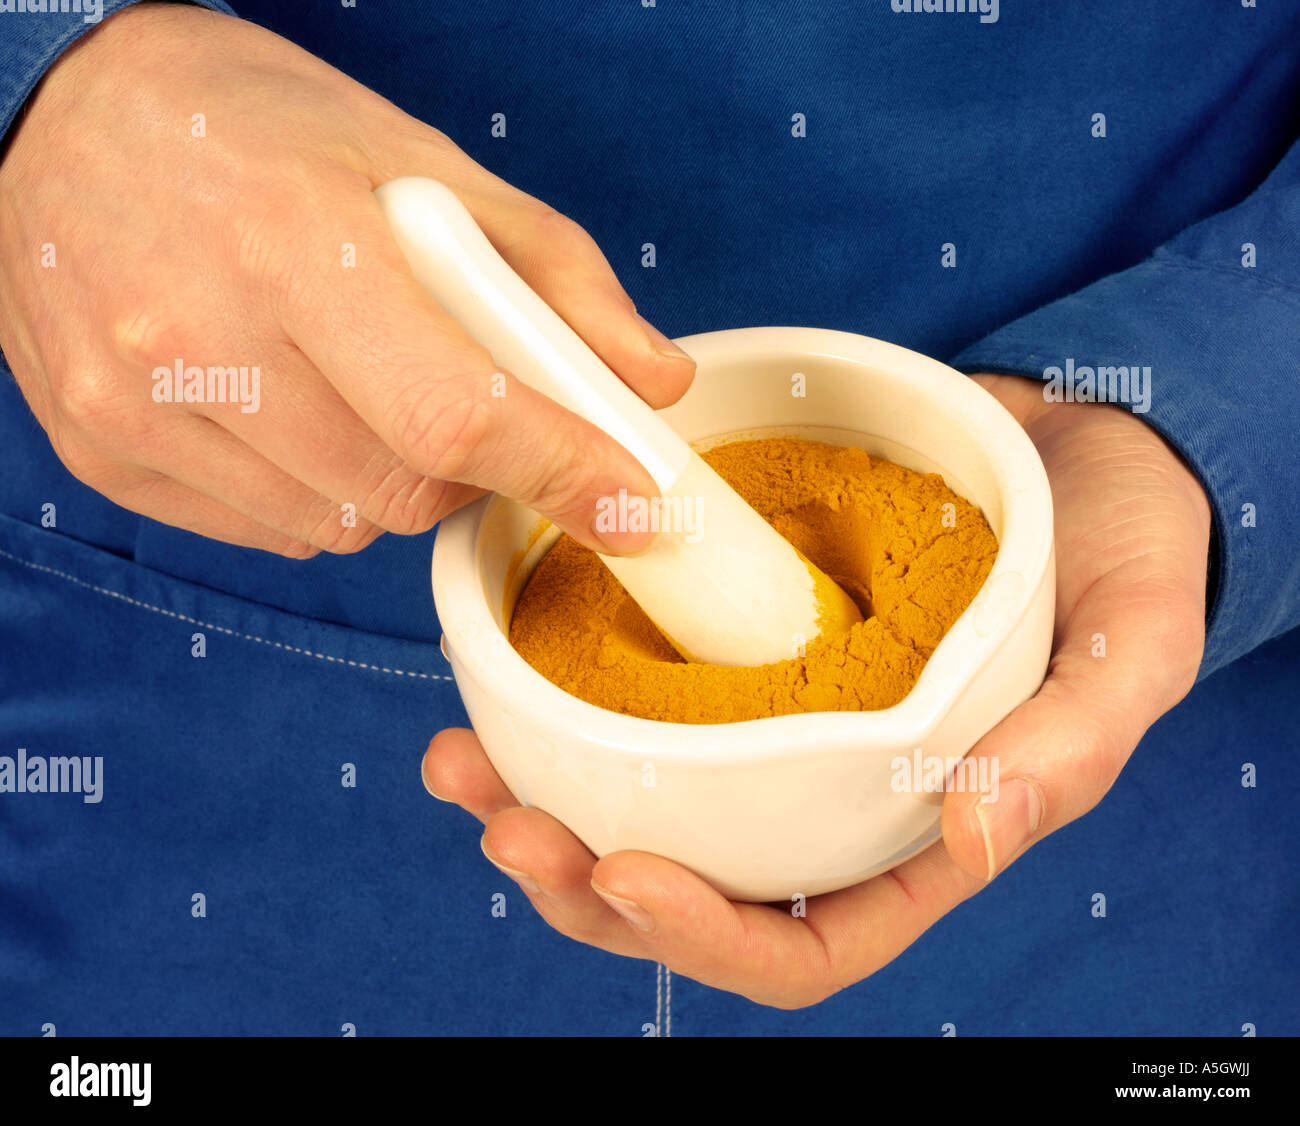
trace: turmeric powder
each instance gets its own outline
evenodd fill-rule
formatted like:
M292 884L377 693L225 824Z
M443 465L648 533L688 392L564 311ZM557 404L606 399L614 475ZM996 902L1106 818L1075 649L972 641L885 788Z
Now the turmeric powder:
M817 638L792 659L749 669L685 662L592 552L563 536L541 560L520 596L510 624L510 642L534 668L564 690L596 706L642 718L681 723L724 723L799 712L885 709L899 702L911 689L936 645L983 585L997 552L997 541L980 511L949 490L939 474L920 474L856 449L789 437L735 441L703 453L705 460L794 546L851 595L865 619L838 638Z

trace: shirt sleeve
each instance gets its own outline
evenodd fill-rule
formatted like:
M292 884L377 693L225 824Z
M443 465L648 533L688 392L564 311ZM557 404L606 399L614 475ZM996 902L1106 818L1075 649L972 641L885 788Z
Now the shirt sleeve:
M1214 523L1206 645L1198 680L1300 622L1300 523L1297 519L1297 419L1300 415L1300 146L1297 142L1253 195L1183 231L1142 263L1098 281L1006 325L964 350L952 363L959 370L1018 374L1056 383L1061 395L1069 385L1065 371L1084 378L1081 368L1150 368L1149 402L1130 401L1130 407L1178 450L1199 478L1210 500ZM1108 386L1124 387L1107 371Z
M0 41L0 139L6 138L12 125L31 93L49 68L65 49L108 17L139 0L47 0L41 7L59 9L54 11L11 10L4 17L4 31ZM198 5L235 16L233 9L220 0L194 0ZM69 11L61 11L65 3Z

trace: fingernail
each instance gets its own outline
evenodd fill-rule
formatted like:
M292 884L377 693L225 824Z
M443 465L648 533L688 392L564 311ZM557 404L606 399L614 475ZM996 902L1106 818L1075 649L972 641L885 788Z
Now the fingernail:
M428 794L438 800L445 803L452 804L457 804L451 799L443 796L434 791L430 785L424 771L423 763L422 762L420 773L422 783Z
M654 542L653 534L640 532L602 531L593 523L593 534L608 552L604 553L627 557L633 557L647 552Z
M650 913L633 901L615 895L592 882L591 887L613 909L637 930L643 933L649 933L654 930L655 922Z
M643 317L636 313L637 320L641 323L653 350L669 358L690 357L669 338Z
M1042 803L1035 785L1023 779L1013 779L1001 783L995 801L989 794L982 797L975 807L984 840L988 870L987 879L992 880L1000 868L1012 859L1038 829L1042 816Z
M525 891L531 894L539 894L541 890L537 882L531 877L525 873L509 867L492 857L485 846L485 836L480 841L481 850L486 858L498 869L512 879Z

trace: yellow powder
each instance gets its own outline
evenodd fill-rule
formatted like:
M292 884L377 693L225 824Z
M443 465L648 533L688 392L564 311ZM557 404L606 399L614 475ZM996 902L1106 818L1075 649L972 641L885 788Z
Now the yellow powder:
M510 642L534 668L564 690L599 707L643 718L682 723L723 723L798 712L883 709L898 703L910 690L936 645L981 587L997 554L997 542L980 511L950 491L939 474L919 474L854 448L797 439L736 441L704 453L705 460L795 547L851 595L866 619L838 638L819 638L808 644L804 656L758 667L740 668L685 662L594 554L565 536L544 556L519 598L510 626Z

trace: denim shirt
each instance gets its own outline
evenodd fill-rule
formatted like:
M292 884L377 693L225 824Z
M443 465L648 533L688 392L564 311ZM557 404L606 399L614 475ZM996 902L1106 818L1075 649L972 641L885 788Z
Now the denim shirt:
M253 20L291 39L446 133L482 165L586 225L643 313L670 335L756 324L804 324L869 334L945 359L963 371L998 370L1037 379L1122 367L1135 374L1124 400L1179 451L1202 482L1213 510L1212 583L1202 680L1300 623L1300 541L1294 509L1300 334L1300 9L1198 1L1182 5L1001 3L978 13L896 12L890 3L540 4L282 6L264 0L228 5L203 5ZM106 801L51 811L0 801L21 885L0 958L19 983L0 1004L4 1032L33 1031L60 1004L81 1031L371 1031L668 1030L673 975L574 945L549 931L510 887L511 923L478 910L503 882L472 849L472 820L430 804L417 784L418 754L437 727L462 721L426 587L430 537L385 536L362 554L289 561L205 540L121 510L65 473L8 375L0 383L0 685L0 754L96 744L105 753ZM105 0L101 12L37 13L0 0L0 132L8 131L41 76L70 44L124 4ZM949 1012L988 1013L975 993L896 1000L878 992L910 971L893 968L798 1020L800 1028L935 1031ZM1288 638L1260 658L1265 680L1230 669L1185 705L1220 715L1252 692L1255 739L1293 742L1275 701L1296 666ZM793 1019L679 981L676 1011L693 1002L711 1030L791 1029ZM964 916L988 921L1045 870L1021 863ZM1173 715L1153 732L1213 761L1210 728ZM1080 1014L1066 1031L1150 1031L1162 1018L1130 1014L1116 1020ZM1040 851L1090 886L1097 864L1058 837ZM1014 956L1037 959L1064 930L993 935ZM990 1031L1061 1030L1009 1004ZM345 758L376 781L341 805L337 774ZM88 983L95 958L111 958L135 995ZM1122 792L1088 819L1093 834L1122 833ZM1262 964L1251 987L1268 1006L1274 964ZM187 653L197 632L209 638L202 676ZM304 940L317 952L308 976L293 955ZM190 914L192 894L218 905L205 920ZM1266 911L1259 924L1267 946L1280 923ZM58 525L42 527L42 504L55 504ZM656 267L642 267L644 243L656 244ZM506 136L491 135L493 114L506 114ZM1077 991L1102 989L1084 968ZM935 945L903 960L945 957Z

